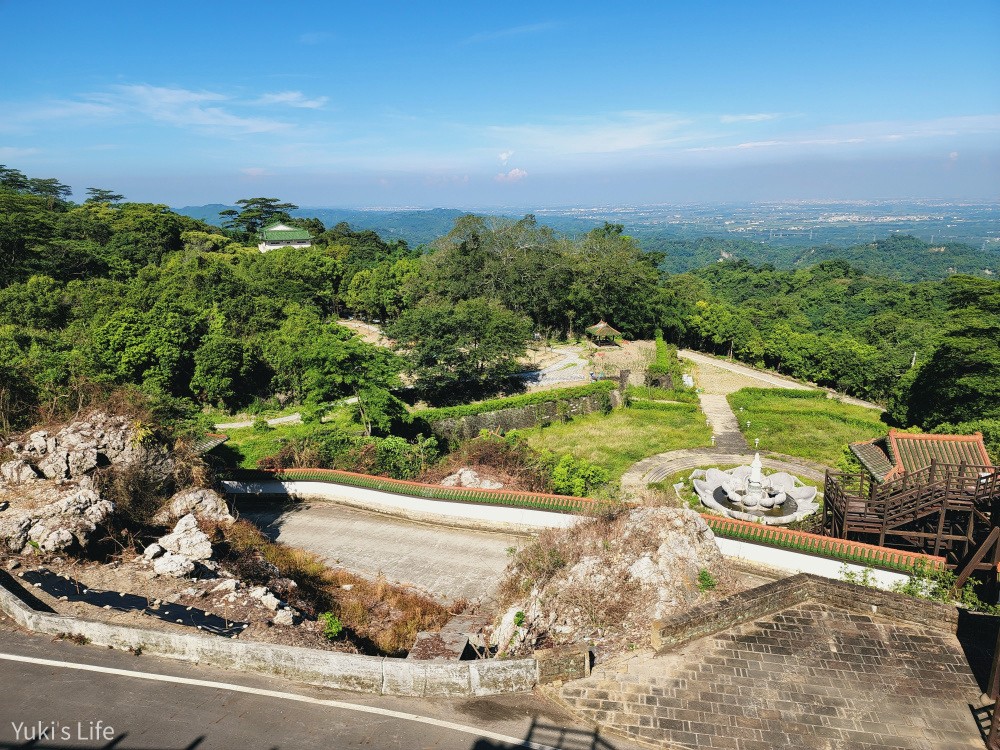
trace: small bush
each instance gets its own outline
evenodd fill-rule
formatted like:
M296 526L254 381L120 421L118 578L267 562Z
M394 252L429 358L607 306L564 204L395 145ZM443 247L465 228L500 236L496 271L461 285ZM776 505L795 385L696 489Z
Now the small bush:
M255 433L261 434L269 432L274 429L268 422L266 418L262 417L257 417L253 422L252 428Z
M700 592L705 592L712 591L717 587L718 583L717 579L706 569L701 569L698 574L697 579L697 584Z
M326 612L321 614L318 618L323 626L323 635L329 640L334 640L341 635L343 629L343 625L339 618L331 612Z

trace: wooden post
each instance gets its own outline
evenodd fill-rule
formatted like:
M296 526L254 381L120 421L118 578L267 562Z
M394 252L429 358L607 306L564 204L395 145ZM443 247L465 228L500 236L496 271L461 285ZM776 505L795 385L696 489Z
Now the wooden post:
M998 705L1000 697L1000 632L999 630L995 646L991 671L987 689L987 695L994 703L991 726L987 741L987 750L1000 750L1000 709Z

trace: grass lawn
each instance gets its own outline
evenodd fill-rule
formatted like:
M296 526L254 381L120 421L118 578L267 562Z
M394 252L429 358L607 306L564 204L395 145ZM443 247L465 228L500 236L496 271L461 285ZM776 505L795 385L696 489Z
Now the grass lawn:
M745 388L727 397L740 422L740 429L752 447L755 437L760 439L760 449L816 461L831 467L836 465L848 443L869 440L886 434L889 427L881 421L878 410L847 404L827 398L824 391L811 392L770 389Z
M215 450L212 454L223 458L228 466L247 468L256 468L258 460L277 453L288 440L306 437L332 431L359 431L361 426L351 421L351 412L345 408L328 413L327 421L320 423L307 423L274 425L271 429L265 432L258 432L251 428L232 429L225 431L229 438L227 442Z
M572 454L578 458L584 458L607 470L615 483L633 463L649 456L671 450L710 445L711 431L697 406L684 404L660 404L656 408L642 409L624 408L615 410L608 415L597 413L575 418L565 423L554 423L547 427L530 428L520 432L535 449Z

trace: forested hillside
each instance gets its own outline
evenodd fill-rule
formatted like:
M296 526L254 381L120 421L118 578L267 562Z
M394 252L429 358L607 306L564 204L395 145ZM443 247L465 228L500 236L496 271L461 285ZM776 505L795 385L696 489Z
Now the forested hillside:
M645 251L662 255L661 269L671 273L681 273L726 260L740 260L787 270L812 266L825 261L842 260L867 273L905 281L942 280L955 273L997 278L1000 274L1000 244L989 243L979 247L959 242L930 243L906 234L891 233L885 239L857 244L812 244L807 241L790 244L767 243L756 240L708 235L689 237L683 235L700 231L695 228L679 229L625 224L622 229ZM410 246L428 245L448 232L463 213L453 209L413 210L360 210L317 208L291 210L290 215L297 218L316 217L329 227L345 221L357 229L372 230L385 239L406 241ZM537 221L562 235L577 239L602 226L604 222L549 213ZM221 224L226 219L221 213L238 207L219 204L178 208L178 213L214 224ZM502 214L492 219L517 218Z
M360 396L367 430L388 430L401 412L398 375L407 371L419 397L433 404L456 403L513 389L512 376L530 338L571 338L602 318L631 338L652 338L658 329L673 343L737 358L888 404L897 422L927 429L1000 419L1000 281L956 275L942 281L907 282L870 273L840 259L786 271L736 258L681 274L666 273L664 255L645 251L617 225L606 224L578 237L561 236L529 216L519 220L463 216L425 251L341 223L328 229L320 218L292 219L293 206L270 199L245 199L228 216L229 228L216 228L158 205L131 203L107 190L93 189L82 205L67 201L68 189L56 180L30 178L10 168L0 172L0 429L22 426L116 388L134 388L176 414L190 415L206 404L233 409L273 396L296 403L317 403L348 395ZM274 219L294 221L311 231L314 247L257 252L252 229ZM396 353L365 343L336 322L348 314L379 322L399 347ZM885 243L885 253L911 243L895 238Z

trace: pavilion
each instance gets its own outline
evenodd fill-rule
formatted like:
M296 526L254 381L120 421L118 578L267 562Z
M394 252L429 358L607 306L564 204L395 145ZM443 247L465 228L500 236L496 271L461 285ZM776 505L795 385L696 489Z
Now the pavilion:
M613 343L617 339L622 338L622 333L614 328L602 319L596 324L587 328L586 331L597 343Z
M283 247L307 248L311 246L311 236L307 230L289 226L279 222L260 230L258 248L261 253Z

